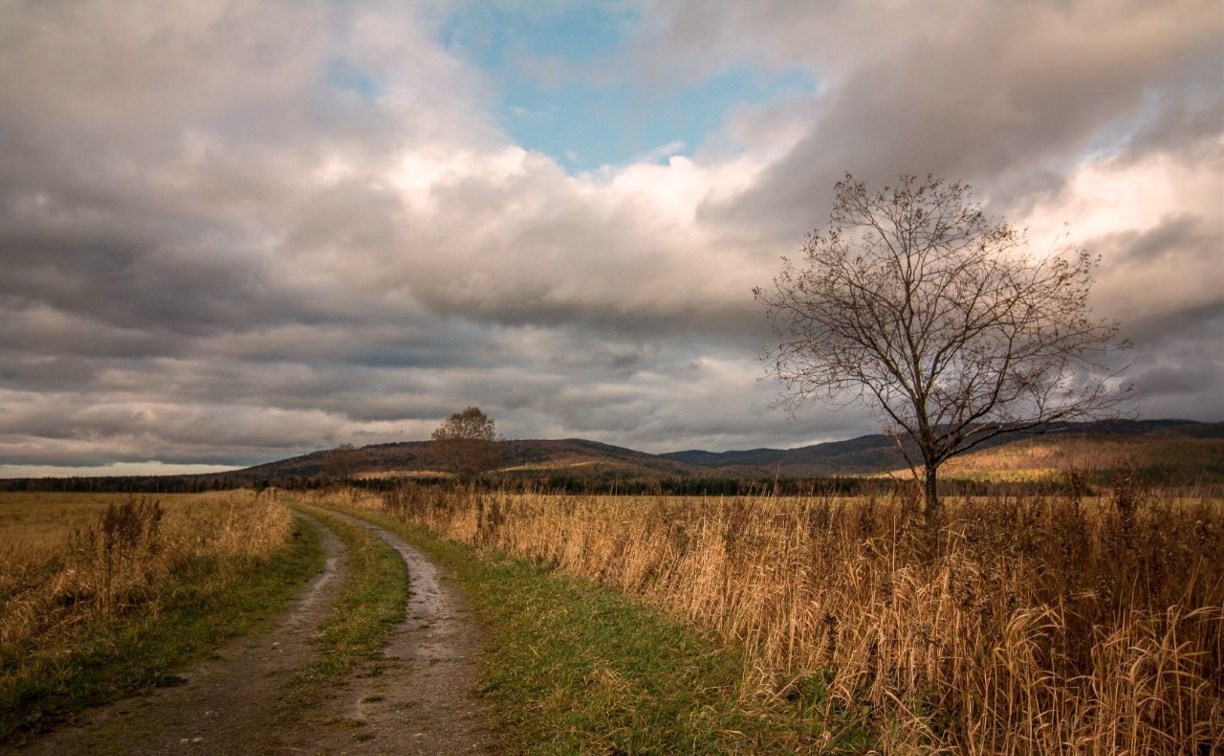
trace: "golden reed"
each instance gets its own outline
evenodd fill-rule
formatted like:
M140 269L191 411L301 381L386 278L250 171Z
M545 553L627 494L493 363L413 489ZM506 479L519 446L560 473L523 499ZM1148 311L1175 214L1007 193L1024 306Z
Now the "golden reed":
M886 752L1043 753L1224 753L1224 509L1218 501L1156 497L1129 484L1107 498L1017 496L948 501L944 520L934 532L923 522L916 499L903 494L869 498L692 498L567 496L445 491L407 485L386 495L383 508L448 538L528 560L618 588L749 650L744 692L784 696L804 686L822 688L825 726L870 728Z

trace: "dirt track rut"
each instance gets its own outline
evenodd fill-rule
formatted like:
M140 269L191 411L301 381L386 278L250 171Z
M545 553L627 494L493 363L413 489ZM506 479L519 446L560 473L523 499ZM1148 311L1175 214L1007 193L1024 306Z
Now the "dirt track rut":
M317 706L305 711L289 711L286 702L293 700L293 675L317 656L313 640L331 611L348 575L343 545L333 532L313 517L302 517L321 533L327 565L295 598L287 615L270 633L231 641L198 666L180 673L186 683L87 712L75 723L17 749L22 754L416 754L488 753L484 712L466 693L477 676L477 634L461 592L424 555L384 529L344 515L336 515L371 532L399 552L410 577L407 613L382 654L327 688Z
M485 712L467 693L479 673L476 657L478 639L469 607L453 579L441 571L420 552L385 529L345 515L336 515L352 524L366 529L397 550L406 565L409 579L409 596L405 620L397 627L381 658L373 660L332 690L331 700L320 710L311 713L302 737L287 738L286 743L293 751L310 753L465 754L489 753Z

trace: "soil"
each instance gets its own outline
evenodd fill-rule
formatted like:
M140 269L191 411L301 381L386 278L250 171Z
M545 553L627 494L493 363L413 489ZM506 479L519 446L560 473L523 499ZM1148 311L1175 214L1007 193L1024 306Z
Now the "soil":
M329 615L349 573L342 542L318 520L302 514L303 520L320 532L326 555L325 567L293 600L290 611L270 633L231 641L192 669L179 673L184 683L86 712L75 723L20 747L19 754L316 754L456 754L489 752L484 712L467 692L477 676L477 633L463 597L451 579L416 550L387 531L353 518L345 518L381 537L401 555L409 578L409 601L404 620L397 627L381 658L373 659L317 695L302 696L293 689L295 673L315 659L314 637ZM305 711L296 708L303 699L313 702Z
M478 677L478 638L471 612L454 578L430 562L425 555L384 529L355 518L333 514L371 532L398 551L407 568L409 581L406 619L396 629L381 658L370 661L359 671L331 690L330 701L307 716L302 730L281 734L285 745L294 753L476 754L489 752L485 712L467 693Z

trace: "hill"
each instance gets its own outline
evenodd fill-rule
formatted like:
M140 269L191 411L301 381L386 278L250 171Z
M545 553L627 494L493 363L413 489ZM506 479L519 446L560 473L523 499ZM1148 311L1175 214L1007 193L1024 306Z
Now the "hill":
M672 492L734 492L753 482L905 474L902 456L889 436L875 434L792 449L756 449L720 452L689 450L656 455L583 439L505 441L498 479L506 483L569 490L656 490ZM1060 479L1073 467L1094 480L1106 483L1118 468L1133 469L1150 481L1163 484L1224 483L1224 424L1176 420L1140 421L1116 420L1053 426L1045 434L1023 434L1003 439L948 462L942 470L945 481L1028 482ZM367 481L444 478L430 458L428 441L409 441L320 451L231 472L185 476L0 480L0 490L189 491L260 486L313 487L343 478Z
M945 465L944 474L950 478L993 481L1022 481L1045 480L1064 476L1069 469L1077 470L1088 478L1108 482L1120 471L1137 474L1151 483L1176 486L1224 483L1224 423L1196 423L1181 421L1108 421L1089 425L1061 428L1049 434L1024 437L951 460Z
M694 450L654 454L582 439L505 441L500 476L511 480L646 481L713 478L746 479L809 478L844 476L876 476L904 469L904 460L890 436L874 434L851 439L788 449L763 448L721 452ZM997 480L1031 480L1072 467L1093 472L1130 464L1162 482L1186 483L1201 479L1224 480L1224 424L1176 420L1135 421L1115 420L1091 423L1055 425L1042 434L1027 433L999 439L945 465L946 479ZM241 473L271 478L333 476L339 473L358 478L439 477L430 460L427 442L401 442L344 450L328 450L252 468Z
M692 465L726 471L778 474L794 477L822 477L838 475L868 475L904 464L904 460L890 436L874 434L843 441L829 442L786 450L761 448L747 451L734 451L715 453L694 450L659 455L665 458Z

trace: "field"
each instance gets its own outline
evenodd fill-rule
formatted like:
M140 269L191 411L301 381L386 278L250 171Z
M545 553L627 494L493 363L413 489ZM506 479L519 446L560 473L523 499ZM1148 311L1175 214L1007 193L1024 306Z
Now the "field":
M1150 435L1099 437L1038 437L1020 440L953 458L946 463L941 474L947 479L982 481L1059 482L1066 479L1068 470L1075 470L1081 479L1090 484L1109 485L1121 475L1136 476L1164 487L1197 488L1219 492L1224 475L1224 440L1214 436L1201 438ZM908 471L896 470L891 475L906 476Z
M38 732L65 713L147 687L174 682L165 671L220 639L246 630L282 605L284 597L318 567L317 549L306 541L293 546L295 525L287 507L245 491L220 494L138 497L123 495L4 494L0 500L0 699L0 740L21 732ZM277 557L276 569L265 569Z
M901 495L865 499L558 497L471 492L462 496L408 485L385 497L384 508L441 536L612 586L747 651L740 696L777 698L807 706L833 744L847 733L869 731L875 746L887 752L1050 753L1206 753L1224 747L1224 515L1219 501L1165 497L1125 483L1103 498L1030 496L948 501L946 518L933 532L924 524L916 501Z
M0 741L37 732L67 712L174 680L174 666L228 635L248 633L317 568L321 558L297 541L289 501L361 513L425 547L459 577L480 617L486 665L478 694L494 716L497 744L508 753L645 752L1121 753L1212 753L1224 748L1224 510L1217 499L1156 492L1123 475L1107 496L1007 496L946 499L944 519L929 527L916 500L900 493L869 497L630 497L524 494L404 484L385 494L343 488L294 498L238 492L188 496L5 494L0 503ZM298 674L304 708L364 658L378 658L389 624L402 615L403 580L375 540L307 505L346 538L353 571L337 610L317 640L322 655ZM236 600L261 595L256 611L238 611Z

